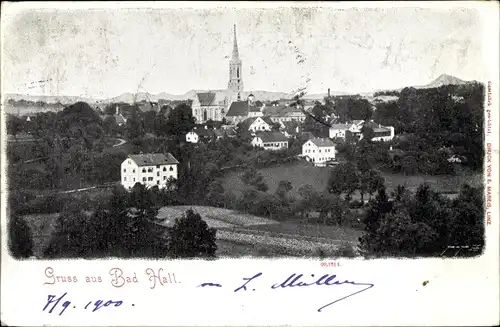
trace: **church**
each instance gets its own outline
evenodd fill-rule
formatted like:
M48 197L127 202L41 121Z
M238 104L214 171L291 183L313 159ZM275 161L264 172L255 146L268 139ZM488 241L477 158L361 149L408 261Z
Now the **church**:
M212 91L196 93L192 103L192 112L197 124L203 124L209 120L218 121L222 121L226 116L231 106L235 102L242 102L243 83L242 62L239 56L236 33L236 25L234 25L234 33L232 54L229 65L229 79L227 91Z

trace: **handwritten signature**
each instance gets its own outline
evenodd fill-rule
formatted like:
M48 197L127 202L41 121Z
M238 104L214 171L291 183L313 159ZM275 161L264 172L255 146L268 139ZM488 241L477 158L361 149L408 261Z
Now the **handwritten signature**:
M109 300L105 302L102 300L97 300L95 301L89 301L84 307L85 311L87 309L91 310L91 312L95 312L100 309L104 307L110 307L108 306L118 307L122 305L124 301L115 301ZM52 303L52 306L48 312L49 314L52 313L67 294L66 292L57 298L56 299L56 295L48 295L47 303L42 310L43 311L47 310ZM59 315L62 315L67 308L71 307L72 301L66 300L61 303ZM77 305L72 305L72 308L75 309ZM134 306L134 304L131 305Z
M293 273L286 279L282 282L273 284L270 288L274 290L279 289L286 288L320 286L333 286L344 285L361 286L365 287L343 297L339 298L320 307L317 311L320 312L324 309L336 303L363 292L375 286L374 284L368 283L362 283L346 280L343 281L337 280L337 275L331 274L325 274L316 279L315 275L311 273L310 277L304 277L304 274ZM234 290L234 292L243 291L247 291L247 286L253 281L264 275L260 272L251 277L243 278L245 282ZM207 282L199 285L198 287L222 287L222 285L217 283ZM251 291L255 291L254 287ZM309 279L309 282L304 281Z

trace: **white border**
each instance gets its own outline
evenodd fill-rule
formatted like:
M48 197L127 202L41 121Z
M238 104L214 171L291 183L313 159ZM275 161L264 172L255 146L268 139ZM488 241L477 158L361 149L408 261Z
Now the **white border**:
M95 260L91 261L14 261L8 256L6 246L5 193L2 191L1 224L2 237L1 278L2 296L1 306L2 322L9 325L129 326L134 325L156 326L163 325L316 325L321 326L344 325L498 325L500 303L498 298L499 244L498 222L499 202L499 150L498 131L499 123L498 2L363 2L355 3L223 2L146 2L140 3L68 2L22 3L2 3L2 41L4 40L3 27L13 15L29 8L99 9L118 8L205 8L226 7L249 8L270 8L295 6L348 8L399 7L424 7L442 10L457 6L477 9L481 14L484 26L483 43L484 61L488 63L487 79L483 83L492 82L491 107L493 134L486 137L485 142L491 142L493 151L492 206L492 224L486 227L487 246L483 255L474 259L443 260L439 259L398 260L390 259L368 261L358 260L341 260L342 266L337 268L320 267L320 260L287 260L225 259L212 262L190 261ZM336 304L323 313L317 313L316 309L334 296L348 292L348 288L322 289L307 289L296 291L271 292L268 286L293 272L312 273L336 273L340 278L376 284L373 289ZM67 311L61 316L49 315L41 310L49 292L56 294L66 292L77 308ZM181 284L169 284L151 289L146 271L148 267L175 273ZM111 287L109 269L120 266L125 272L136 272L140 283L119 288ZM104 308L92 314L81 309L83 301L121 299L126 304L118 308ZM249 277L259 271L264 273L255 293L236 293L232 291L244 277ZM42 285L46 281L45 270L49 265L60 275L76 275L80 282L68 284ZM204 289L195 287L202 282L218 282L229 286L218 289ZM103 276L102 284L85 284L82 279L86 276ZM2 171L5 172L5 157L1 156ZM6 135L2 118L1 135ZM6 148L2 141L2 154Z

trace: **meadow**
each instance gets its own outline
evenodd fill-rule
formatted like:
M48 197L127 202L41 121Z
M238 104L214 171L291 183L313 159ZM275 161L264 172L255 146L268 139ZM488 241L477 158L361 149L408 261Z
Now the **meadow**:
M318 224L308 224L295 220L280 222L247 214L243 214L230 210L219 208L200 206L174 206L161 208L157 218L164 219L163 224L170 227L176 219L180 217L189 209L199 213L209 226L217 228L217 257L236 257L247 256L258 257L281 256L316 256L320 253L332 257L337 256L340 250L348 247L355 252L356 245L361 232L352 228L341 226L326 226ZM58 214L36 214L22 216L31 228L33 234L34 248L34 256L41 258L44 250L49 244L55 225Z
M293 188L290 192L291 195L298 197L298 191L300 187L309 184L319 192L325 192L332 167L315 167L306 163L299 163L290 165L283 165L260 169L258 170L263 176L269 188L269 192L274 192L281 180L291 181ZM402 185L411 190L415 191L419 185L425 182L429 184L431 188L440 193L452 194L458 192L463 183L468 183L472 186L478 187L482 185L483 181L482 175L478 173L474 173L464 170L459 170L456 175L440 175L436 176L426 175L421 175L405 176L401 174L382 173L388 192L394 190L398 185ZM233 171L226 174L223 178L223 185L226 190L230 190L239 196L244 187L240 177L244 171ZM353 199L360 199L360 194L355 194Z

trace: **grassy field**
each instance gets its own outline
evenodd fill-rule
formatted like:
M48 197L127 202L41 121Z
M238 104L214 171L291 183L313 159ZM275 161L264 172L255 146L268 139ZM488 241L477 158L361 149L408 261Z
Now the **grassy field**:
M326 255L333 256L337 251L338 247L347 244L355 245L362 232L348 227L328 226L317 224L307 224L297 221L289 221L281 222L250 215L245 215L229 210L218 208L198 206L173 206L160 209L159 218L165 218L165 225L171 225L174 219L181 216L188 209L192 209L200 214L209 226L217 228L217 243L218 247L217 256L222 257L233 257L250 256L259 257L313 255L321 249ZM34 255L40 257L50 241L58 214L37 214L23 216L33 232L34 246Z
M318 191L323 192L326 188L332 167L316 167L302 163L297 164L277 166L258 170L264 175L265 181L269 187L269 192L274 192L278 184L281 180L289 180L292 184L293 188L290 192L293 196L298 196L298 189L302 186L308 184L312 186ZM425 175L405 176L401 174L397 174L383 173L385 184L389 192L399 185L404 185L409 189L414 190L425 181L434 189L439 192L448 193L456 193L460 189L460 185L466 182L474 186L480 186L482 183L482 174L463 172L454 176L449 175L431 176ZM240 178L242 171L228 173L223 180L224 189L232 190L238 196L243 188L243 184ZM360 198L358 194L353 198Z

